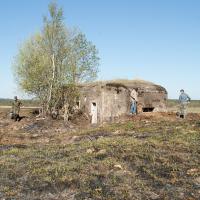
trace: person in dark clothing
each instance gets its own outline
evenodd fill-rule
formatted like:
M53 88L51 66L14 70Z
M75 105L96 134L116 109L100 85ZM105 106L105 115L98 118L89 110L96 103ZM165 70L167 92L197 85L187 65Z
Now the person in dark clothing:
M22 104L21 102L17 97L16 95L14 98L14 100L12 104L11 119L14 119L16 121L20 121L20 115L19 117L20 108Z

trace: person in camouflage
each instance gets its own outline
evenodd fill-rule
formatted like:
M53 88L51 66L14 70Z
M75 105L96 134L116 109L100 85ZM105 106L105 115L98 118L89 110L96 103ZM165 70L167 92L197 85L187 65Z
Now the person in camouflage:
M181 118L185 118L187 113L187 106L188 104L191 100L191 98L185 93L183 89L180 90L181 93L179 97L180 111L180 116Z
M12 114L11 118L15 120L16 121L20 121L20 115L19 117L20 107L22 103L21 102L17 97L16 95L14 98L14 100L12 104Z

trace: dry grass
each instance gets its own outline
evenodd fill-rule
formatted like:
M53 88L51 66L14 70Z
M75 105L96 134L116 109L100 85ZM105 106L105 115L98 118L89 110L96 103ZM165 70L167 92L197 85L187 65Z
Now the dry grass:
M119 123L109 124L76 132L69 132L58 134L50 135L51 140L47 143L32 142L26 145L10 143L6 144L0 146L0 198L5 199L48 199L107 200L113 200L177 199L187 199L194 200L200 198L200 183L197 182L200 175L200 145L200 115L191 115L188 120L182 120L176 119L175 115L169 115L172 119L168 120L168 114L162 114L158 119L155 115L150 115L134 117ZM74 138L70 143L61 143L70 136ZM38 141L31 137L32 141ZM31 134L24 132L24 135ZM5 133L1 138L6 137ZM45 136L41 134L41 139Z

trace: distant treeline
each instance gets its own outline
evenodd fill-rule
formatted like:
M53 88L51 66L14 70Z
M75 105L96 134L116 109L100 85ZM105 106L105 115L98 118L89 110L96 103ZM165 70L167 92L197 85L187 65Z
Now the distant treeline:
M39 106L39 101L34 99L22 100L20 98L20 102L21 101L23 106ZM11 106L13 101L13 99L8 99L0 98L0 106Z
M169 99L168 101L167 99L167 106L170 107L177 106L175 105L179 104L178 100L173 99ZM190 104L190 107L200 107L200 100L192 100Z
M38 106L40 105L38 100L32 99L28 99L30 100L21 100L24 107L25 106ZM0 98L0 106L7 106L12 105L13 100L11 99L6 99ZM170 107L176 106L178 104L178 100L173 99L169 99L168 101L167 99L167 106ZM192 100L190 104L191 107L200 107L200 100Z

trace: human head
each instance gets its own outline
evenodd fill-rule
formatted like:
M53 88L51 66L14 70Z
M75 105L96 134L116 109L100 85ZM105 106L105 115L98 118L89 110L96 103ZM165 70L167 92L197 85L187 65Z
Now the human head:
M17 96L14 96L14 100L17 100L18 99Z
M182 89L179 91L182 93L184 93L184 90Z

